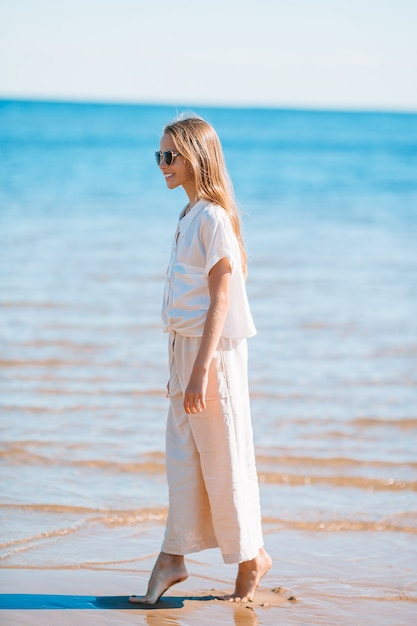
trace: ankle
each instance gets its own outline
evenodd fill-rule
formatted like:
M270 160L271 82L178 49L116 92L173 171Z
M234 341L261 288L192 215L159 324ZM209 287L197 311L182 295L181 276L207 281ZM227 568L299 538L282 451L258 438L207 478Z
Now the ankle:
M161 552L158 559L159 563L161 567L166 568L179 567L184 566L184 555L175 555L167 553Z
M266 567L268 568L272 564L272 560L264 548L261 548L258 553L253 559L239 563L239 571L247 571L251 570L251 571Z

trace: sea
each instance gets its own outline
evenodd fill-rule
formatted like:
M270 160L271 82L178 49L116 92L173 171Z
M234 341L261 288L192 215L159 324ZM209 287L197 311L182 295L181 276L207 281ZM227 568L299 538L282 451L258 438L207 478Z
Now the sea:
M305 574L316 593L384 601L386 624L412 623L399 620L396 601L417 607L417 113L193 107L192 111L211 122L219 134L241 212L249 263L247 288L258 335L249 340L249 372L253 426L266 538L280 555L279 576L295 588ZM3 100L0 104L0 566L4 572L16 570L135 567L135 538L150 530L156 551L162 538L168 502L164 460L164 434L167 409L167 340L160 314L165 273L178 216L187 199L182 189L168 190L154 159L164 124L190 107Z

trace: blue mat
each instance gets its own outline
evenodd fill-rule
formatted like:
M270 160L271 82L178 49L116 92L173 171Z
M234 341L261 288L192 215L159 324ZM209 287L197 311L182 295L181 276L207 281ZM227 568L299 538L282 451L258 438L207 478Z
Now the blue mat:
M106 609L141 610L145 610L176 608L181 608L185 598L179 597L163 597L156 605L143 605L130 603L127 596L87 596L65 595L39 594L0 594L0 609L28 609L32 610L41 609L52 609L56 610L61 609L97 609L102 610ZM192 599L205 600L209 600L214 599L210 596L203 598L201 597Z

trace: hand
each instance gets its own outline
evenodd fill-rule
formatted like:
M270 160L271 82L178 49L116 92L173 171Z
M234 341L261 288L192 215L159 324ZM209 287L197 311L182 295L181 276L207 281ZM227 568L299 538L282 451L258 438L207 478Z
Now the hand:
M184 404L183 402L184 409L187 414L202 412L206 407L206 394L208 378L207 373L203 372L196 373L193 369L190 380L184 393Z

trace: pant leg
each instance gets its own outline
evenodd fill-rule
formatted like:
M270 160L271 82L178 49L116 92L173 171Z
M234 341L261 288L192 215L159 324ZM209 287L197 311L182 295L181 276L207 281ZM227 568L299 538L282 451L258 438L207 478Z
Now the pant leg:
M185 412L183 406L183 393L180 381L177 366L178 359L174 357L174 344L180 340L178 335L172 333L169 340L170 368L170 380L169 384L170 404L167 421L166 434L166 464L169 493L169 509L162 551L171 554L183 555L189 553L201 551L205 549L217 547L217 541L212 526L210 506L201 470L199 454L193 436L189 421L189 417Z
M255 558L263 544L258 481L255 460L247 377L247 348L246 341L234 341L222 339L215 356L217 381L224 375L225 392L219 384L220 395L214 398L208 397L206 411L191 417L191 427L200 455L201 468L210 503L214 531L225 562L229 563L246 561Z
M216 352L210 369L207 396L207 408L202 413L187 415L182 407L182 393L177 395L179 401L171 402L170 419L175 421L175 436L170 435L167 439L167 473L174 471L181 479L169 477L170 490L170 512L166 528L175 529L182 535L184 552L195 551L197 545L211 544L206 547L219 545L225 562L241 562L254 558L263 544L258 484L255 462L247 380L247 360L246 341L235 341L222 339ZM174 349L174 361L178 366L174 374L182 391L188 382L191 371L199 346L199 339L177 336ZM184 502L191 503L195 507L185 533L180 511L184 512ZM183 460L184 443L190 451ZM182 437L178 438L178 429L182 432ZM188 493L190 489L194 490L193 496ZM181 470L177 464L181 458ZM175 502L176 513L171 502ZM184 480L187 471L190 476ZM174 536L169 530L168 536Z

